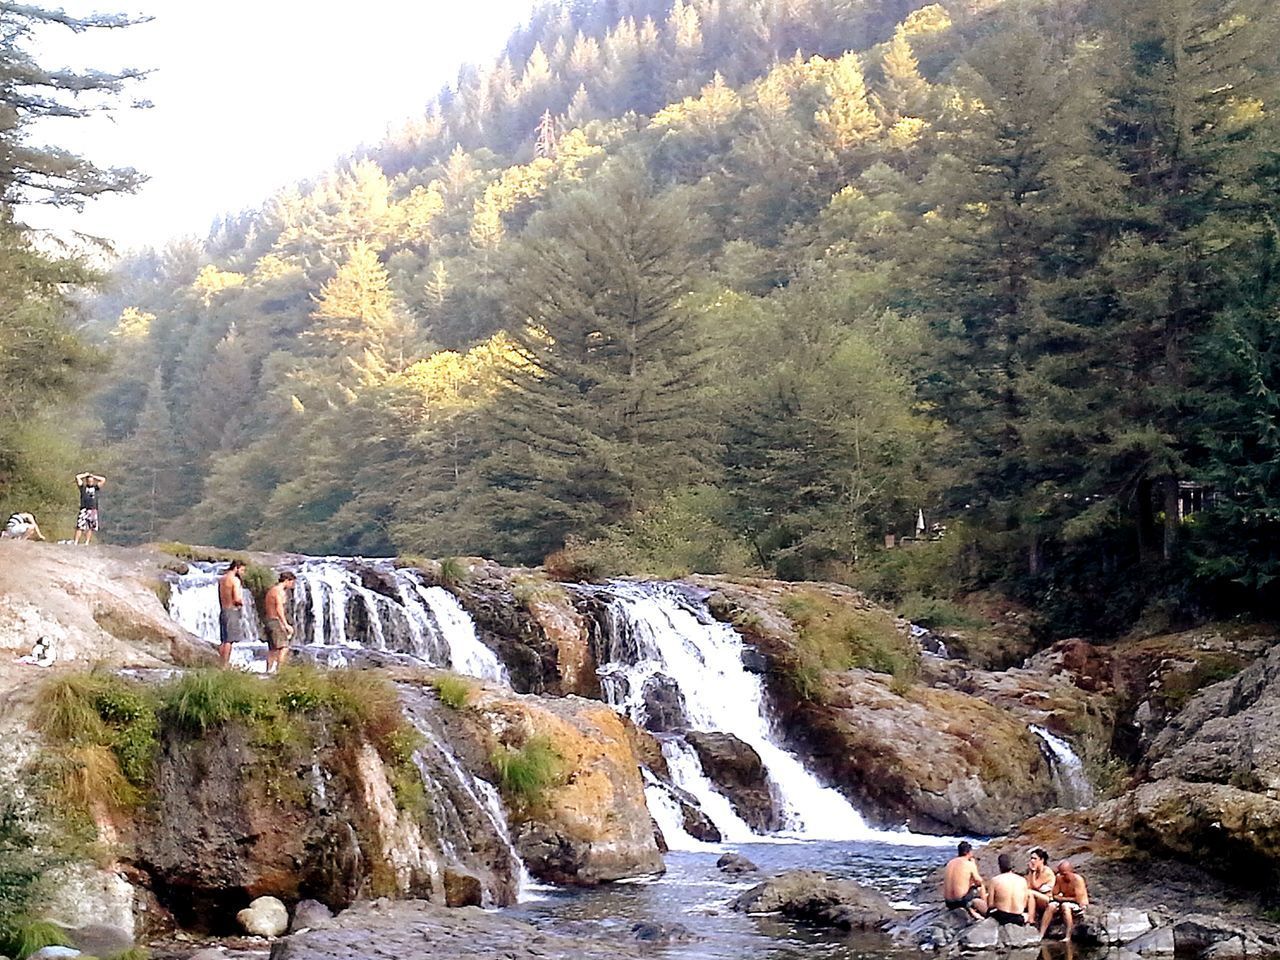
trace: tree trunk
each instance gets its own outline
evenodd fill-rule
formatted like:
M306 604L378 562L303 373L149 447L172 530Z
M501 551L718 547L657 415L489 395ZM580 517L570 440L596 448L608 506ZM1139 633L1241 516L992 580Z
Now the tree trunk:
M1179 505L1179 489L1176 477L1170 477L1162 481L1164 520L1163 559L1167 562L1173 559L1176 550L1180 523L1178 511Z

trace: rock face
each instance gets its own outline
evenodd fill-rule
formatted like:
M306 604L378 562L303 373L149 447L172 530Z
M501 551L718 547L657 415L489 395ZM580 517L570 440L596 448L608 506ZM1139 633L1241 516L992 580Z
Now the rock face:
M884 895L850 880L835 879L817 871L789 871L762 883L739 895L730 904L734 910L751 913L780 913L792 919L847 930L877 929L895 916L893 907Z
M689 731L684 737L698 755L704 771L719 791L726 796L740 817L757 832L766 833L780 828L782 824L780 813L773 799L765 769L758 752L730 733Z
M549 744L564 763L563 775L550 785L538 804L511 809L515 842L531 875L550 882L585 885L661 872L664 868L647 805L629 723L604 704L575 697L542 699L488 690L468 710L468 721L482 726L481 734L506 747L518 748L538 738Z

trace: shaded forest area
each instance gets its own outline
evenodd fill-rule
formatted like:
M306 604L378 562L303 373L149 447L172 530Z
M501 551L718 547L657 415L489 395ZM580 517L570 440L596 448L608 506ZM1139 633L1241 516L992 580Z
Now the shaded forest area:
M851 0L605 0L546 6L487 69L469 68L401 133L192 241L128 258L111 290L93 301L94 334L115 359L90 407L102 420L102 469L114 476L107 535L121 541L165 538L316 553L479 554L594 573L762 570L781 577L840 579L917 608L993 585L1038 608L1057 631L1120 632L1142 615L1180 618L1266 608L1280 557L1277 269L1277 10L1266 0L960 0L929 5Z

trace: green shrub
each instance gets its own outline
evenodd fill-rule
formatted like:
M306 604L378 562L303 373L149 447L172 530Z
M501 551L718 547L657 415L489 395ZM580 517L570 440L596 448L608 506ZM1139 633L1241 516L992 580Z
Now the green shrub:
M548 738L535 735L519 748L500 747L491 754L491 761L497 773L499 788L517 810L526 810L538 807L544 803L547 790L561 782L565 768L564 760Z
M462 677L452 674L447 674L435 678L431 682L441 702L452 709L461 709L466 705L470 698L473 688L472 683Z
M278 576L274 570L267 566L253 562L248 562L241 574L241 581L253 597L258 611L262 611L267 591L278 582Z
M947 597L957 595L974 584L973 558L975 554L976 534L963 523L952 523L946 535L942 539L911 542L892 549L875 550L859 563L847 582L870 596L897 604L912 593L928 597Z
M958 628L965 629L979 629L987 626L986 621L974 616L952 601L928 596L918 593L912 593L906 595L897 605L898 614L913 623L932 629Z
M600 541L586 542L570 536L562 548L544 558L543 568L548 576L557 581L576 582L597 582L628 573L629 559L616 544Z
M796 638L788 674L798 695L805 699L822 699L825 691L823 678L826 673L861 668L893 676L900 687L914 680L919 671L919 653L914 643L900 633L888 612L876 609L862 610L815 591L801 590L792 593L782 601L781 610L794 623Z
M513 581L512 592L515 600L526 608L535 603L551 603L568 602L568 596L563 586L540 574L518 575Z
M70 942L66 937L61 928L55 924L47 921L27 921L17 927L0 942L6 942L5 951L21 960L47 946L70 946Z
M249 721L265 716L271 706L265 693L265 685L255 677L236 670L206 669L187 672L162 690L162 712L165 720L173 726L191 732L203 734L211 728L233 720Z
M441 587L452 588L462 585L470 579L471 574L466 561L456 557L448 557L439 561L436 572L436 578Z

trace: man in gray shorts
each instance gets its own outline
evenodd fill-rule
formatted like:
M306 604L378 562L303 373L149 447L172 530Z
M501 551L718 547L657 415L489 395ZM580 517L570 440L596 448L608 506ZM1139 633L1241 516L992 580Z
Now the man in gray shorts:
M233 645L243 640L243 587L241 577L245 568L244 561L236 559L232 561L227 571L219 578L218 587L220 612L219 619L219 657L222 666L229 667Z

